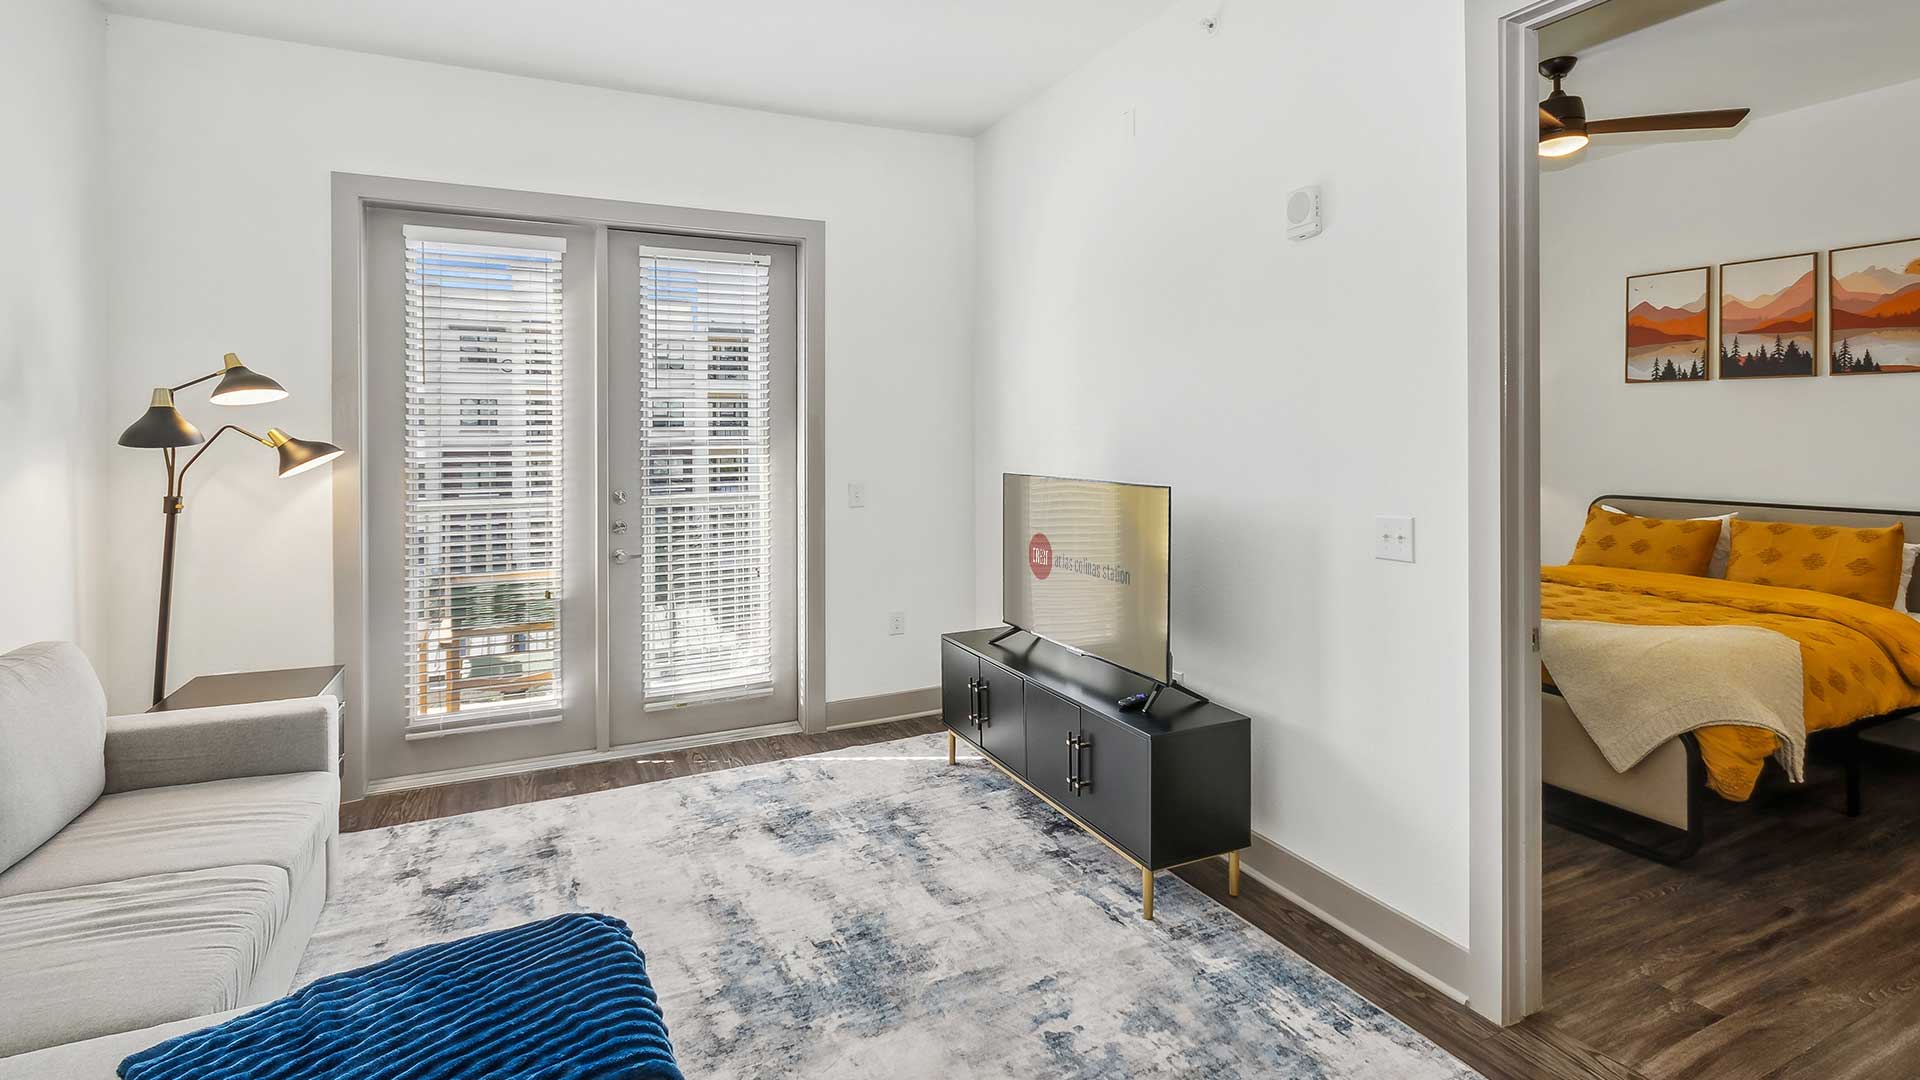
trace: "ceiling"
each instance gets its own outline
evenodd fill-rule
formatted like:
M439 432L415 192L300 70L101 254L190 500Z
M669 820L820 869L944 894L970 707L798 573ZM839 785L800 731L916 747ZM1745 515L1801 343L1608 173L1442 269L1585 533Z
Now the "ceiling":
M1920 1L1906 0L1612 0L1542 30L1540 56L1574 53L1580 62L1565 88L1584 98L1589 118L1600 118L1701 109L1749 107L1753 119L1920 78ZM1725 132L1603 137L1561 168L1589 156L1682 139L1703 140L1737 137L1738 128ZM1551 86L1540 80L1541 98Z
M1169 6L1169 0L541 0L104 0L111 11L213 29L516 74L815 117L957 134L976 134Z

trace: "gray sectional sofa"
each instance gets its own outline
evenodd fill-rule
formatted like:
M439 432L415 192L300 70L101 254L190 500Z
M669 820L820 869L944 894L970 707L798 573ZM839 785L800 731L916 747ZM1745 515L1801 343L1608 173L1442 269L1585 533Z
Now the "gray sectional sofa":
M124 1054L286 993L328 894L338 822L338 704L332 697L109 717L100 684L83 654L70 643L41 643L0 655L0 1004L0 1076L109 1077Z

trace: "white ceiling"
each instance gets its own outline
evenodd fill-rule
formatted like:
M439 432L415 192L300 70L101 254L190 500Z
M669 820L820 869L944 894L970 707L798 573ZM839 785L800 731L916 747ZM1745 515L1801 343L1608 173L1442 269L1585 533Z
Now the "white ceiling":
M469 0L104 0L111 11L239 33L523 75L824 118L959 134L977 133L1170 5L1168 0Z
M1699 0L1614 0L1543 30L1541 56L1571 48L1580 60L1565 89L1584 98L1589 119L1744 106L1754 111L1749 120L1920 78L1920 0L1720 0L1702 5ZM1598 44L1587 43L1604 32L1605 20L1622 14L1609 8L1655 9L1663 4L1684 13ZM1737 138L1734 133L1597 137L1589 154L1682 139ZM1542 99L1551 85L1540 80Z

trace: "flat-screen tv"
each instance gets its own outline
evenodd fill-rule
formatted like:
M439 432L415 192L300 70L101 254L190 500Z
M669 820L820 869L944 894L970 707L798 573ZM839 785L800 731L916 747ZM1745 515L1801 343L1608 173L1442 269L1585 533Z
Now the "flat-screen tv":
M1011 474L1003 475L1003 622L1164 683L1170 676L1169 609L1170 487Z

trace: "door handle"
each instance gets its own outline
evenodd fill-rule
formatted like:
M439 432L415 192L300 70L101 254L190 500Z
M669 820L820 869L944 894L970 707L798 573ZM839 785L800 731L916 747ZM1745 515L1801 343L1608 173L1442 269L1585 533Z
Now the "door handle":
M625 549L616 549L611 552L611 561L617 564L626 564L630 559L630 555Z

